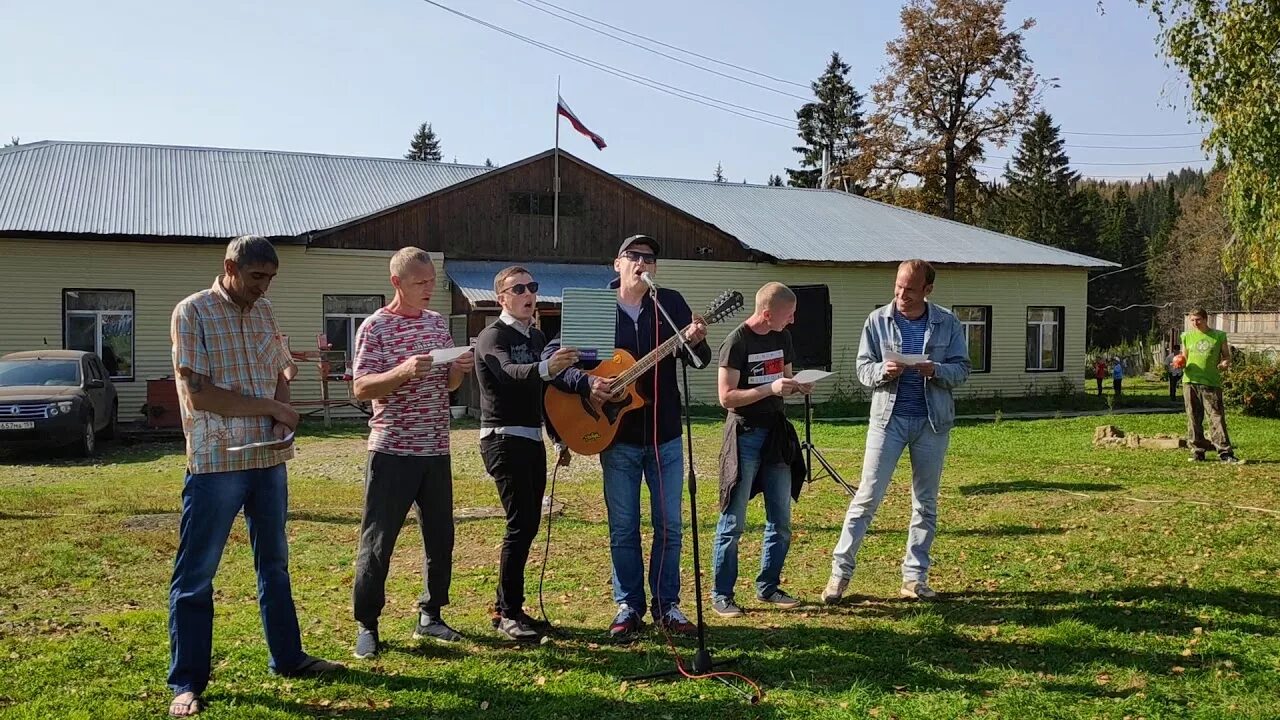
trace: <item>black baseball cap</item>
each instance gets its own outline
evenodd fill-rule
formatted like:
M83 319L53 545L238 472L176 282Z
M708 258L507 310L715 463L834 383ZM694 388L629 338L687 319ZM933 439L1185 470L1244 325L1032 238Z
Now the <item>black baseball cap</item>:
M632 245L638 244L642 244L650 246L655 256L661 256L661 247L658 242L651 237L643 234L635 234L623 240L617 254L620 258Z

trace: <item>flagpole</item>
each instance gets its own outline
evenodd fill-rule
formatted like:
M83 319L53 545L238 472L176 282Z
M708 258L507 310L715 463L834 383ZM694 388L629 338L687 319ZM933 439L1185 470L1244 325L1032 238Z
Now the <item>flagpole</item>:
M559 109L560 97L560 76L557 74L557 103L555 115L555 140L554 163L553 200L553 248L558 248L558 225L560 184L559 165L559 119L560 113Z

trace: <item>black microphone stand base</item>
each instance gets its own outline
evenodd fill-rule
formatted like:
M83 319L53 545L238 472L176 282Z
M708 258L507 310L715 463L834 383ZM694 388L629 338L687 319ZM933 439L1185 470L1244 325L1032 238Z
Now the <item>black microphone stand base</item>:
M729 666L735 663L736 659L713 660L709 651L704 647L700 647L693 657L692 661L687 668L687 674L678 668L622 678L627 682L634 682L661 679L675 679L706 675L717 668Z

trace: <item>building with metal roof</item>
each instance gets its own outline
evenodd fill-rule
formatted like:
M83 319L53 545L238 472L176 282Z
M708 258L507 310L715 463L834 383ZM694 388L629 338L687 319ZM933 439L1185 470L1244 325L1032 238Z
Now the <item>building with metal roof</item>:
M0 295L7 319L0 326L0 352L61 348L113 353L119 360L122 420L130 420L147 399L146 381L170 374L169 315L178 300L209 285L221 267L225 241L242 234L266 235L277 244L282 266L270 292L283 337L291 349L349 354L361 320L392 297L387 260L395 250L412 244L431 253L440 277L431 307L449 318L456 342L465 343L498 315L491 277L503 265L525 264L542 286L538 323L552 336L559 326L559 293L566 287L599 287L615 275L612 265L622 238L639 232L660 239L664 253L655 271L664 285L680 290L695 310L728 288L750 297L765 281L784 281L799 297L794 328L795 366L832 369L840 380L820 389L819 398L857 393L851 371L865 315L891 299L896 263L917 256L939 266L932 301L952 309L963 322L975 371L963 392L1011 395L1077 387L1079 358L1084 356L1088 271L1114 264L840 192L611 174L563 151L559 155L559 220L553 220L556 157L549 150L500 168L293 152L107 143L51 141L0 149ZM693 373L690 388L697 402L716 402L715 372ZM294 397L308 401L341 393L321 390L314 371L295 386ZM733 324L712 327L711 342L718 344ZM341 378L342 362L325 371ZM456 401L469 404L465 389Z

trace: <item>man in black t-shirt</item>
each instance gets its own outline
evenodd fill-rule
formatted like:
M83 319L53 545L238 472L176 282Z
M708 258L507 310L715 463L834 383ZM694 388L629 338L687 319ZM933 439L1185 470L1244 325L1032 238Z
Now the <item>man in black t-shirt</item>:
M544 360L540 359L547 340L533 323L537 305L538 284L524 267L514 266L503 269L495 276L494 287L502 312L498 319L476 337L477 376L481 395L480 451L486 471L494 480L506 515L507 525L500 556L496 605L498 633L512 640L538 640L541 627L524 612L524 573L530 547L538 531L547 476L546 454L541 433L544 384L578 360L578 352L571 348L561 348Z
M721 513L713 548L713 610L722 617L739 617L743 612L733 599L738 570L738 546L745 522L746 508L755 487L764 494L766 521L763 540L761 570L755 581L757 600L785 609L797 607L801 602L778 587L791 536L792 473L789 466L776 449L787 440L783 407L785 395L810 392L811 386L797 383L792 379L793 345L787 326L795 320L796 296L783 284L774 282L763 286L756 294L754 314L726 337L719 354L718 397L722 406L729 410L724 442L720 457L722 465ZM736 474L726 463L736 463Z

